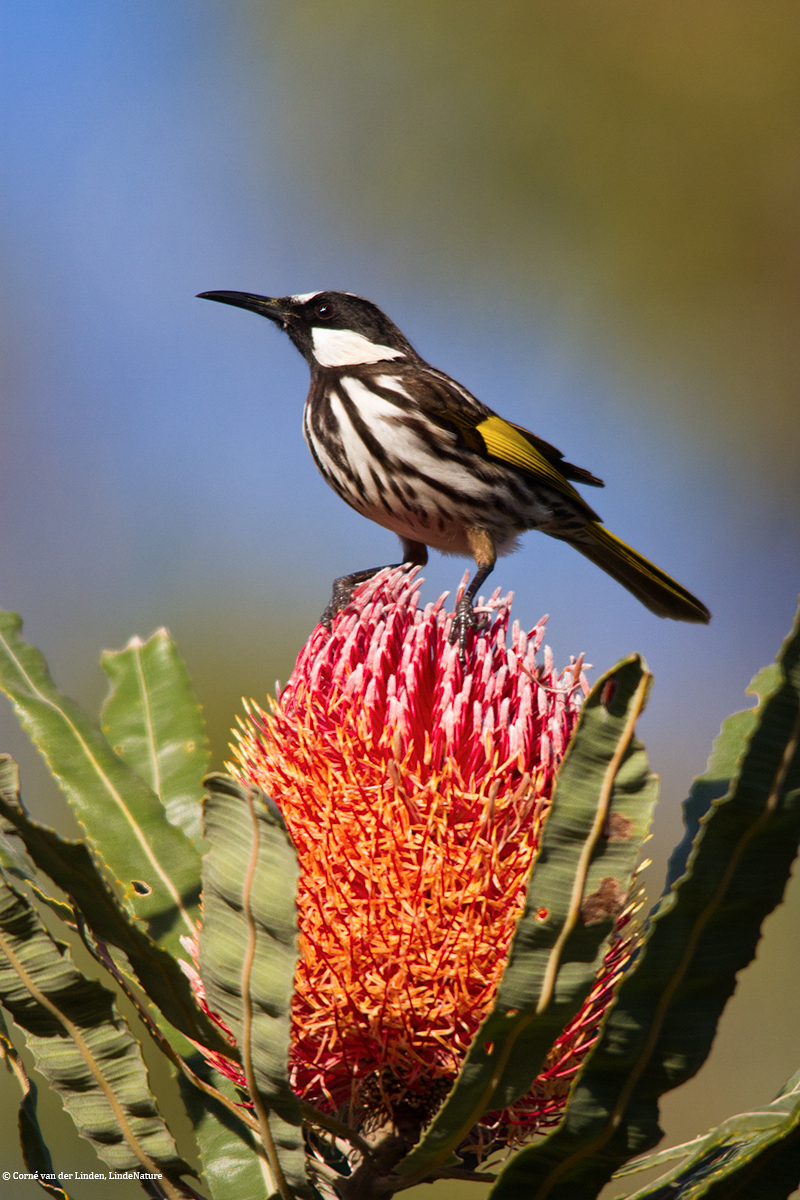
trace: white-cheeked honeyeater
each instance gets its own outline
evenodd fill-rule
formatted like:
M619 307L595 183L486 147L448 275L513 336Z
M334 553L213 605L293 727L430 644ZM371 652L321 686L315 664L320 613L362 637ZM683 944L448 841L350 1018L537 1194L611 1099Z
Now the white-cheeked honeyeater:
M586 470L568 463L554 446L494 412L453 379L424 361L388 317L375 304L349 293L327 291L275 298L233 291L202 292L201 297L248 309L269 319L286 332L310 366L311 383L304 411L304 435L318 469L337 494L358 512L399 535L405 563L425 565L428 548L474 558L477 570L456 609L451 635L464 662L468 630L481 627L472 607L479 589L493 569L497 556L515 550L519 534L534 529L566 542L613 577L658 616L707 624L711 613L695 596L610 532L572 484L601 487L604 483ZM348 600L354 587L381 568L373 568L338 579L323 618L327 623Z

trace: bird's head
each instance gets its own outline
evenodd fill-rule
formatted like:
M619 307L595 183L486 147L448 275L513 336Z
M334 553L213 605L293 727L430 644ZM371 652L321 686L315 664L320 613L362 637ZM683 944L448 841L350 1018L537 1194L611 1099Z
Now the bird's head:
M418 361L418 356L401 332L377 306L365 299L349 293L326 291L275 298L233 291L201 292L200 297L248 309L266 317L278 325L286 332L312 368L337 368L404 359Z

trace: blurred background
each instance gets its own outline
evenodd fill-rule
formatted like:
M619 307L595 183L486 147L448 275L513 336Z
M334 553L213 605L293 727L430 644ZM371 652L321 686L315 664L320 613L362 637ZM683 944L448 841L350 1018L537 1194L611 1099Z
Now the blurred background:
M4 179L0 202L0 604L23 614L27 638L43 650L61 687L94 712L105 694L98 653L166 624L177 638L206 709L217 767L243 695L262 699L289 675L297 652L325 605L333 576L396 558L395 538L342 505L317 474L300 432L308 369L286 338L255 315L194 300L199 290L234 289L277 295L335 287L369 296L389 313L424 357L607 481L606 492L589 494L610 527L699 595L715 614L709 629L660 621L568 547L530 533L518 555L500 562L491 583L516 592L514 615L529 627L545 612L557 662L584 651L598 673L632 650L645 655L657 680L640 732L664 784L647 877L657 897L690 778L701 771L722 718L749 703L743 689L788 633L800 584L800 204L800 24L789 0L679 0L665 7L624 0L369 3L365 0L236 0L9 0L0 6L0 134ZM800 1061L796 1006L798 893L769 920L756 963L743 975L705 1069L662 1105L669 1140L684 1140L738 1111L767 1102ZM70 817L3 701L2 745L20 759L27 805L71 833ZM63 1170L99 1168L55 1103L43 1100L44 1117ZM456 588L464 564L437 556L425 571L424 599ZM0 1078L0 1108L11 1122L18 1102L14 1083ZM3 1184L11 1200L41 1195L35 1184ZM433 1191L481 1199L481 1184ZM74 1186L75 1200L100 1195L92 1182ZM11 1138L0 1167L20 1168ZM142 1194L134 1184L116 1183L119 1200Z

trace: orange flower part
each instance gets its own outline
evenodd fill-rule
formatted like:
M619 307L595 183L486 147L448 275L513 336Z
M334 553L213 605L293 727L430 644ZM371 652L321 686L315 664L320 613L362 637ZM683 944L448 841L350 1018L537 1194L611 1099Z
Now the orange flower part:
M267 791L280 806L298 853L301 871L297 902L301 948L292 1018L291 1080L296 1091L315 1106L344 1114L357 1124L410 1109L423 1120L434 1111L454 1080L479 1024L490 1010L524 897L554 779L587 686L578 662L557 673L548 647L537 666L546 618L526 635L515 621L509 637L510 598L495 592L486 606L488 627L471 637L465 669L447 640L452 617L439 602L420 607L416 572L386 569L360 588L329 630L318 626L298 658L292 677L268 713L252 705L237 737L235 774ZM533 1117L526 1109L519 1121L529 1127Z

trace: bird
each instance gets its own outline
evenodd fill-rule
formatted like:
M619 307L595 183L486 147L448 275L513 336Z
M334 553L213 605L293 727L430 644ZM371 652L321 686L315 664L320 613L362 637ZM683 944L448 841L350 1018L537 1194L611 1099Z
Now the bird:
M711 613L693 594L609 531L573 484L603 487L603 480L565 460L561 452L545 440L497 414L453 378L427 363L379 306L351 292L321 291L277 298L236 291L208 291L198 297L256 312L284 330L310 367L311 380L303 417L304 436L318 470L336 493L355 510L400 537L404 566L425 566L429 548L474 559L476 572L456 604L449 637L464 665L469 630L480 631L488 619L473 608L478 591L493 570L498 556L514 551L521 533L535 529L565 542L609 574L658 617L707 624ZM372 568L337 578L322 621L330 628L333 617L349 600L355 587L383 568Z

